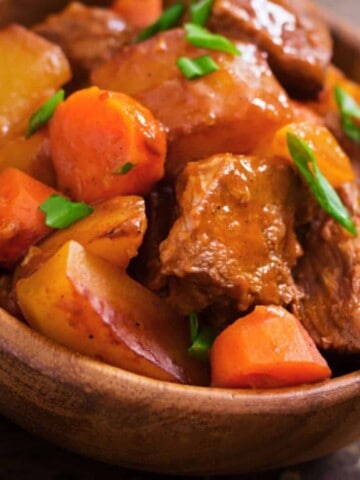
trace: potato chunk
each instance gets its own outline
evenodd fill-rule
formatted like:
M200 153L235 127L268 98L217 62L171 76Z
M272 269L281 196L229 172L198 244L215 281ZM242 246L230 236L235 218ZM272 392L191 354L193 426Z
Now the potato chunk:
M44 183L51 186L55 186L55 172L51 161L50 146L47 129L41 129L29 138L25 138L22 134L9 138L6 135L2 140L0 136L0 172L10 167L16 168Z
M16 274L17 278L26 277L35 271L48 259L55 254L58 249L68 241L73 240L86 247L88 251L101 257L116 266L125 270L130 260L135 256L142 242L147 226L144 201L141 197L131 196L118 196L95 206L95 210L92 214L67 228L56 232L38 245L30 250L27 256L17 270Z
M47 262L39 270L29 277L18 282L16 288L19 305L25 317L34 328L61 344L81 353L88 355L133 372L164 380L179 382L204 382L202 371L197 369L193 360L187 356L188 337L189 333L187 323L177 316L165 302L134 281L124 273L103 260L86 251L80 244L71 241L66 244Z
M201 159L217 153L250 153L264 135L269 135L293 118L287 96L273 76L264 57L254 45L238 42L238 47L241 52L241 56L233 56L220 52L206 51L194 47L184 40L184 30L178 29L165 32L147 41L124 49L111 60L93 72L92 81L101 87L126 93L134 97L151 110L157 119L163 123L168 131L168 155L166 168L168 176L176 176L188 161ZM176 66L176 61L180 56L195 57L209 53L219 66L219 71L192 81L187 80Z
M39 105L50 96L61 86L69 80L71 75L68 61L60 48L43 39L30 31L18 25L12 25L0 31L0 47L1 57L0 80L0 137L11 131L22 133L30 116Z

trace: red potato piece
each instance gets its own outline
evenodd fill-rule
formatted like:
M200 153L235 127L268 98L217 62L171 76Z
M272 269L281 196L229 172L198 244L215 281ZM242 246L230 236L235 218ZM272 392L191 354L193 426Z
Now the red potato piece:
M71 75L69 64L64 54L60 48L28 30L18 25L12 25L0 31L0 47L1 57L0 80L0 137L8 133L24 133L29 118L36 109L60 87L70 79Z
M15 275L17 279L29 276L51 257L55 254L60 247L72 239L79 243L90 252L106 260L113 265L123 270L126 269L131 259L136 256L143 239L147 225L145 210L145 203L142 198L134 196L117 196L96 205L92 214L84 218L65 229L58 230L29 250L23 261L16 270Z
M48 337L74 350L136 373L163 380L184 383L197 383L204 384L208 382L207 373L203 366L189 357L187 350L189 339L188 323L176 315L164 301L134 281L123 272L102 259L88 252L78 243L72 241L67 243L37 271L29 277L18 281L16 287L18 302L23 313L30 325Z
M293 115L287 96L273 76L264 57L254 45L238 42L238 47L241 52L241 56L232 56L221 52L207 51L196 48L185 41L183 30L177 29L162 33L147 41L125 48L111 60L92 73L92 81L101 87L123 92L131 95L152 111L156 118L164 124L168 133L168 151L166 167L167 174L172 177L176 176L188 161L201 159L217 153L250 153L265 134L271 136L278 128L291 121ZM208 53L220 66L218 71L194 81L187 80L176 66L176 61L180 56L195 57Z
M55 186L56 181L55 174L51 158L49 136L46 128L42 128L30 137L26 139L23 135L9 136L3 137L0 141L0 171L13 167L18 169L38 180L50 186Z
M75 92L59 105L50 124L50 142L53 161L57 176L59 189L78 201L95 202L107 199L116 195L145 195L163 175L166 150L166 139L162 128L150 111L128 96L123 94L100 90L95 86ZM131 164L131 170L120 174L121 167Z
M0 173L0 266L7 269L12 269L25 253L30 246L38 241L52 230L46 227L44 213L38 209L39 205L56 192L53 189L27 175L19 170L13 168L9 168Z
M326 362L317 349L313 341L297 318L281 307L271 306L258 306L252 313L236 321L222 332L216 339L211 350L212 386L231 388L272 388L299 385L327 379L331 376L331 372Z

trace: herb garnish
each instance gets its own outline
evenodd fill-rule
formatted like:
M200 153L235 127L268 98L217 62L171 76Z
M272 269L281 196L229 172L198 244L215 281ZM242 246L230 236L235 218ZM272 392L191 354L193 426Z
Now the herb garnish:
M238 55L241 53L234 44L230 40L223 36L218 34L214 34L205 28L201 26L190 23L186 23L184 27L186 32L185 39L191 44L197 47L201 48L205 48L213 50L220 51L234 55Z
M65 97L65 93L63 89L62 89L57 92L51 97L36 111L32 115L29 120L26 135L27 138L34 134L38 129L44 125L50 120L54 113L58 105L63 101Z
M113 172L114 175L125 175L131 171L136 165L130 162L127 162Z
M179 2L166 9L160 17L156 21L141 32L139 34L137 38L137 42L140 42L150 38L160 32L165 31L174 27L178 24L185 11L185 7L183 2Z
M215 0L201 0L195 1L193 0L190 5L190 13L191 23L197 25L204 26L206 23L211 13L212 7Z
M199 360L204 361L208 361L209 357L209 352L214 341L216 336L215 330L210 325L204 325L200 327L198 317L194 312L189 315L191 342L192 344L188 350L188 353L193 357Z
M352 235L357 236L357 229L349 213L346 209L341 200L336 192L321 172L316 161L313 149L299 137L289 131L287 134L287 144L292 158L299 171L308 184L312 192L320 206Z
M215 61L208 55L204 55L199 57L191 59L186 57L180 57L176 63L178 67L187 79L191 80L196 79L211 73L218 70L219 68Z
M334 90L335 98L340 111L342 123L342 127L344 132L350 139L359 144L360 144L360 123L355 120L360 121L360 107L353 97L349 94L340 86L336 86Z
M37 208L46 214L45 222L48 227L59 229L63 229L68 227L74 223L87 216L95 210L92 207L83 202L73 202L58 194L54 194Z

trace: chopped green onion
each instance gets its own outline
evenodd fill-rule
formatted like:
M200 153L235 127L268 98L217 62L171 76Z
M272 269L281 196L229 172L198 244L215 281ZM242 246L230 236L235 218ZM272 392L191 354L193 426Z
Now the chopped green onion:
M26 135L27 138L34 134L38 129L44 125L50 120L54 113L58 105L63 101L65 97L65 93L63 89L62 89L57 92L42 105L30 118L28 123L28 127Z
M360 120L360 107L352 96L347 93L342 87L336 85L335 90L335 97L340 110L342 114L353 117Z
M124 164L116 170L114 171L114 175L125 175L131 171L136 165L130 162L128 162Z
M341 200L336 192L323 175L318 166L315 157L314 152L310 146L295 134L287 132L287 142L288 148L296 166L301 174L307 182L312 192L320 206L352 235L356 236L357 232L356 227L349 213L346 209Z
M73 202L58 194L54 194L37 208L46 214L45 222L48 227L59 229L63 229L68 227L74 223L87 216L95 210L92 207L83 202Z
M176 26L179 22L185 11L185 7L183 2L178 2L165 10L158 20L139 33L137 38L137 42L140 42L150 38L160 32L168 30Z
M187 79L192 80L206 75L218 70L219 68L213 59L208 55L204 55L199 57L191 59L186 57L180 57L176 63L178 67Z
M201 48L205 48L213 50L222 51L234 55L239 55L240 53L236 47L230 40L225 37L221 35L211 33L207 29L200 26L191 23L187 23L184 27L186 32L185 39L191 44L197 47Z
M344 132L349 138L355 142L355 143L360 144L360 125L347 116L343 116L342 119L342 127Z
M209 352L214 341L216 336L215 330L210 325L203 325L200 329L200 327L197 315L195 313L191 313L189 317L190 322L190 326L191 340L192 344L188 350L189 355L199 360L204 361L208 361L209 357Z
M350 139L359 144L360 144L360 124L353 120L360 120L360 107L353 97L347 93L344 89L337 85L334 90L335 98L340 111L342 122L342 127L344 132Z
M196 315L197 314L193 312L189 314L190 328L190 334L191 342L193 343L195 340L198 334L199 328L199 323L198 316Z
M191 23L198 25L203 26L205 25L210 15L213 6L214 0L201 0L195 1L193 0L190 5L190 13Z

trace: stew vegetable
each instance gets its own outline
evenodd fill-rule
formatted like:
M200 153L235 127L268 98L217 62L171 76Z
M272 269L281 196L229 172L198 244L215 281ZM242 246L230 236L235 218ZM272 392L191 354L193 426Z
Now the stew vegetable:
M228 388L277 388L326 380L332 375L333 357L360 353L360 212L359 197L360 127L360 87L331 64L332 50L330 32L309 0L195 0L191 1L117 0L107 8L74 3L29 29L16 24L0 29L0 249L1 285L0 305L52 340L81 353L138 374L167 381Z

